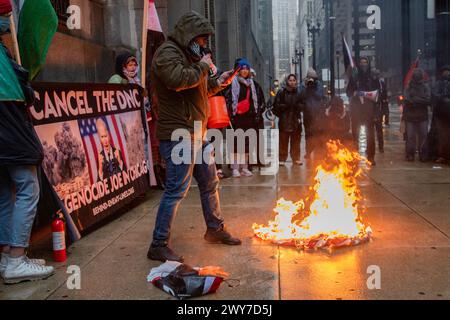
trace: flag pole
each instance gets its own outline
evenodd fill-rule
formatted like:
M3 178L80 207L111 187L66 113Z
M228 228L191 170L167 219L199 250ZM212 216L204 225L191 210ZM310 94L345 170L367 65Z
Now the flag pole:
M14 53L16 61L19 65L22 65L21 60L19 47L17 38L17 34L15 24L14 17L12 13L9 18L10 20L10 27L12 40L14 49Z
M143 88L145 89L146 87L146 62L147 64L146 58L147 48L148 22L148 18L149 0L143 0L144 4L143 13L143 17L142 38L142 43L141 52L142 56L141 59L141 83Z

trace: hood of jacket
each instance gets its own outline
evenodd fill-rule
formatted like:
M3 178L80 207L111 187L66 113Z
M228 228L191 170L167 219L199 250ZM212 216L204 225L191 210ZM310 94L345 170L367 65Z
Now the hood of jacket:
M195 11L191 11L180 18L173 31L168 37L173 40L185 50L189 47L190 42L195 38L202 35L213 35L215 32L213 27L209 21L204 17Z
M128 62L133 59L138 63L136 58L133 54L126 52L124 52L117 56L116 61L115 70L116 74L120 75L122 78L126 79L126 77L124 73L123 74L123 69Z

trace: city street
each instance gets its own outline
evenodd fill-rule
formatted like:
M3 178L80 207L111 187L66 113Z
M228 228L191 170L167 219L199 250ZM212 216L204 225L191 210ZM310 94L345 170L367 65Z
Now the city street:
M450 168L436 166L431 163L408 163L404 161L404 144L399 129L399 112L392 114L392 126L385 129L386 139L385 154L377 155L377 166L360 182L368 211L363 221L374 229L373 239L369 244L332 251L304 252L263 242L252 236L252 223L265 223L273 217L272 210L280 197L296 201L302 198L312 182L314 167L306 165L299 167L281 167L278 176L255 176L251 178L229 179L222 181L220 191L223 214L230 229L243 240L243 245L236 247L209 245L202 239L205 229L197 187L193 187L180 208L172 234L172 247L185 257L187 264L194 266L218 265L231 274L230 279L219 288L218 292L201 299L332 299L450 299ZM11 286L0 284L0 299L174 299L145 280L150 270L160 264L146 258L161 191L152 190L142 204L103 227L70 246L68 262L57 265L57 273L48 280ZM66 284L69 275L66 271L69 265L78 265L81 271L81 289L69 290ZM369 290L366 281L371 276L369 266L379 266L381 273L381 289ZM46 257L51 262L51 251L49 243L47 247L33 247L30 256Z

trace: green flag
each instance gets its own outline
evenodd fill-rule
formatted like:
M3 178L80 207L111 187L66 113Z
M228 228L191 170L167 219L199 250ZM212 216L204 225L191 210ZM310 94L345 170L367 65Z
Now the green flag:
M18 36L19 48L23 66L30 71L30 80L34 79L38 74L42 68L45 62L47 53L53 37L57 30L58 24L58 18L50 0L26 0L21 9L19 19Z
M24 96L16 75L11 64L6 52L5 48L0 44L0 97L0 101L24 101Z

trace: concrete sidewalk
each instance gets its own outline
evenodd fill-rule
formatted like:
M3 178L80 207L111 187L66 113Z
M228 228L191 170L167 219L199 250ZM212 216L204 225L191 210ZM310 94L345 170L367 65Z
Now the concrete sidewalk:
M313 180L314 166L280 168L278 176L259 176L223 181L220 191L223 213L231 230L243 239L243 245L239 247L209 245L202 239L205 230L197 188L193 187L180 209L173 231L173 248L185 257L187 263L193 266L219 265L231 274L232 281L223 284L217 293L203 298L208 299L450 299L450 168L438 168L432 164L408 163L404 161L404 146L397 124L386 130L386 153L377 157L377 166L363 179L361 188L366 200L368 211L364 221L373 227L374 237L373 242L358 247L341 249L333 252L304 252L259 241L253 237L251 227L254 222L265 223L272 218L272 209L280 196L292 200L300 200ZM57 266L57 274L45 281L8 286L0 284L0 299L173 299L166 294L145 281L150 269L160 264L147 260L146 256L161 192L152 190L147 201L116 220L82 239L71 247L68 262ZM77 265L81 267L82 290L67 290L67 265ZM366 283L369 276L366 269L373 265L381 267L381 290L369 290ZM36 252L32 254L49 256L49 252ZM398 120L398 114L392 117Z

